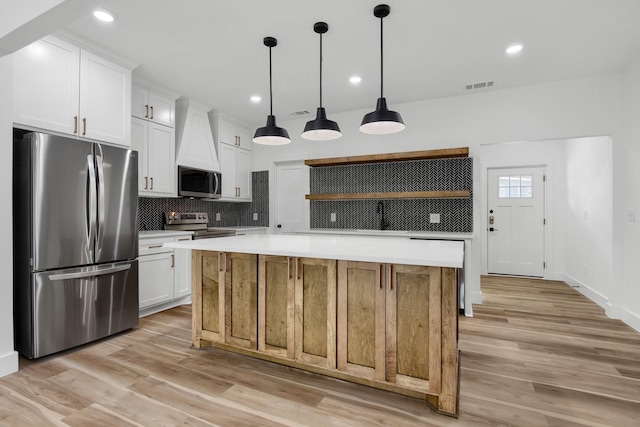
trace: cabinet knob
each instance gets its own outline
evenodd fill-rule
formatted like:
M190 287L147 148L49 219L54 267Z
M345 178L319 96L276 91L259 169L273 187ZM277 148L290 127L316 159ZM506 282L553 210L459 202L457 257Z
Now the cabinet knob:
M282 228L282 226L283 225L279 224L278 223L277 228Z

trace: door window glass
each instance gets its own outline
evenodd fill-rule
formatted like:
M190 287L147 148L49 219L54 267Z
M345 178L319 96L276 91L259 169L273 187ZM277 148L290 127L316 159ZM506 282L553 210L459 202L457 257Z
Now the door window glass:
M498 198L533 198L533 179L532 175L511 175L509 176L498 176Z

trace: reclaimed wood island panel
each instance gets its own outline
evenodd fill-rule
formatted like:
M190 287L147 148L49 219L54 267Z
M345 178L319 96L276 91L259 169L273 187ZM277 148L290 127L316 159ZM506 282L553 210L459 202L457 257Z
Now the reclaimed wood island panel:
M173 248L192 249L193 277L193 345L198 348L215 347L293 367L422 399L440 413L457 416L459 391L457 333L458 297L457 270L463 267L463 242L380 237L278 235L246 235L167 244Z

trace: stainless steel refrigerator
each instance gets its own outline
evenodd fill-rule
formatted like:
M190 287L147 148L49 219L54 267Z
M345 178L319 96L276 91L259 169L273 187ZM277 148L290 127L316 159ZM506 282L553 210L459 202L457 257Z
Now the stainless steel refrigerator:
M13 188L14 291L14 333L16 350L25 357L37 358L86 343L127 329L138 324L138 249L137 152L110 146L36 132L30 132L14 139Z

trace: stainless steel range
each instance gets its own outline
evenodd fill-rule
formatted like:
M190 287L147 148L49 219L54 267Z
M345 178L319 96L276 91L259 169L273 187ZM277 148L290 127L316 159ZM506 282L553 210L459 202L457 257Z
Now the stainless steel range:
M165 212L165 230L171 230L194 231L192 238L194 240L232 236L236 234L235 230L212 227L208 227L209 218L207 212L192 212L182 213L173 211L171 212Z

